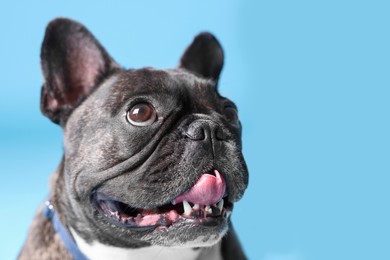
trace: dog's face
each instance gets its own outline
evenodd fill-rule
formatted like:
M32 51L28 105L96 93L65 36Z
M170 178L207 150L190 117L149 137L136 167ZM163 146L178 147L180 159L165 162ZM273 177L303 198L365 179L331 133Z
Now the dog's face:
M41 109L49 118L64 128L64 160L61 171L64 184L63 193L68 208L65 214L70 226L88 241L97 240L111 245L133 247L149 245L194 247L214 245L226 233L234 203L242 197L248 181L248 174L241 150L241 128L235 104L218 94L217 83L223 62L222 48L214 37L206 33L200 34L185 52L177 69L169 70L159 70L148 68L133 70L122 70L111 58L87 30L78 23L64 19L57 19L48 26L42 49L42 64L45 80L42 92Z

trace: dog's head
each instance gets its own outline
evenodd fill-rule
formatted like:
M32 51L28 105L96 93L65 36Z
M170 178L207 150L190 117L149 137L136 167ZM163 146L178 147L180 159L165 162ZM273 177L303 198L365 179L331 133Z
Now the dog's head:
M95 240L112 245L132 247L152 245L169 246L209 246L217 242L226 233L234 203L242 197L248 181L248 174L241 150L241 126L234 103L218 93L217 84L223 61L223 51L217 40L209 33L199 34L185 52L177 69L159 70L151 68L124 70L112 59L87 29L80 24L66 19L56 19L48 25L41 53L42 65L45 81L42 89L41 108L44 114L64 128L64 159L60 170L61 192L63 207L62 213L68 224L88 241Z

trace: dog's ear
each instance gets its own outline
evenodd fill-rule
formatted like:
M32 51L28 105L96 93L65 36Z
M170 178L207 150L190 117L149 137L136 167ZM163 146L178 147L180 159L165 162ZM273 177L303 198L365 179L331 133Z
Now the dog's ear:
M212 34L204 32L196 36L192 43L186 50L181 59L179 67L183 68L193 73L205 78L212 79L217 81L223 66L224 57L222 48L220 44L216 38Z
M91 94L98 85L106 76L114 71L118 66L94 37L84 26L74 21L63 18L58 18L49 23L47 27L41 51L41 64L45 82L42 88L41 97L41 109L43 113L54 122L61 125L65 124L67 119L70 114L87 96Z

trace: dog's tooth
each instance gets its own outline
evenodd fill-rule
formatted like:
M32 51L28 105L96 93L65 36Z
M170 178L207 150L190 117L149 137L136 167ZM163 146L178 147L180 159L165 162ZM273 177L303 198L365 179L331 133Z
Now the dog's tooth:
M194 210L198 210L200 208L199 205L200 204L194 204L193 208Z
M185 215L190 216L192 209L190 205L187 201L184 200L183 202L184 214Z
M223 208L224 202L224 201L222 198L221 200L218 204L218 207L219 209L221 213Z
M231 214L230 210L229 212L226 213L226 218L228 218Z
M211 205L206 205L205 210L207 213L212 214L212 210L210 206Z

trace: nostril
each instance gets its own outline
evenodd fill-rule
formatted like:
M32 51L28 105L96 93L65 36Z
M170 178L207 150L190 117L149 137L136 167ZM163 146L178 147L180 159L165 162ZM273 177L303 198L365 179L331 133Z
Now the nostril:
M227 133L219 127L218 126L215 130L215 136L217 140L226 140L228 137Z
M185 136L188 138L192 140L204 140L206 136L205 134L205 130L201 127L196 127L198 128L192 127L191 127L186 131Z

